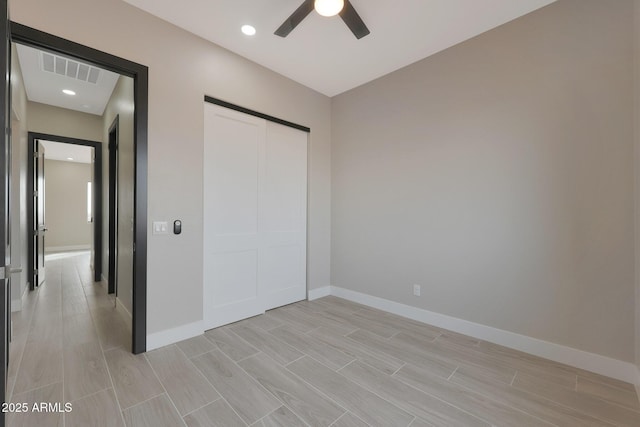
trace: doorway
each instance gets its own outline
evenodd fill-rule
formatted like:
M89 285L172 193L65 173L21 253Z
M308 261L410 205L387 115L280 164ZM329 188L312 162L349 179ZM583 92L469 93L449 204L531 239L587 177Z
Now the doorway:
M29 132L28 137L28 153L34 153L34 161L27 163L27 188L32 190L33 198L27 204L27 230L34 230L34 235L28 242L29 262L27 268L29 276L30 289L33 290L44 282L44 258L46 246L45 237L48 231L44 221L46 193L44 177L45 173L44 162L46 155L42 150L43 142L49 142L93 148L94 160L92 175L91 196L91 218L87 218L93 225L93 233L92 243L94 255L94 281L99 282L102 277L103 228L102 211L102 143L95 141L91 141L55 135ZM69 246L63 247L57 246L61 249L80 249Z
M144 66L34 29L14 22L10 22L10 35L13 42L37 48L56 55L75 59L131 78L133 82L133 96L135 107L132 111L132 163L133 169L131 198L132 204L131 223L129 227L131 231L131 289L130 293L132 322L132 352L137 354L146 351L146 283L147 191L147 126L148 104L148 69ZM96 272L103 269L96 255ZM96 214L103 209L95 209ZM102 239L102 232L100 236L97 240ZM96 243L96 248L101 246Z

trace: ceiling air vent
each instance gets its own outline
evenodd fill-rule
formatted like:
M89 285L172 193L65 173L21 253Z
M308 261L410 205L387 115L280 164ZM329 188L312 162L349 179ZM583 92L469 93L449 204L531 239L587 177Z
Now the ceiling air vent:
M96 84L99 78L101 71L100 69L95 67L59 56L44 52L41 52L41 62L43 71L52 73L91 83Z

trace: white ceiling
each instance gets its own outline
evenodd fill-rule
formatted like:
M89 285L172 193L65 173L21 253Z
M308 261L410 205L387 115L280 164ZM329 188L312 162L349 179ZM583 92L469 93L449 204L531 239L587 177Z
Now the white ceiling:
M325 18L313 12L284 39L272 34L292 12L301 4L303 0L123 0L129 3L326 95L334 96L417 61L551 3L556 0L350 0L372 33L358 41L338 16ZM240 27L244 24L251 24L258 30L254 37L242 35Z
M21 67L27 98L31 101L98 115L102 115L119 77L116 73L100 69L95 83L78 78L78 71L72 73L77 77L71 77L53 72L45 71L43 52L39 50L23 45L17 44L18 59ZM63 88L75 91L77 95L71 96L62 93ZM84 64L79 69L87 65L90 71L92 66L73 59L69 64L73 63ZM77 70L67 65L66 71Z
M93 148L91 147L72 144L62 143L50 141L41 141L45 149L45 159L52 160L66 161L80 163L91 163ZM69 160L70 157L73 160Z

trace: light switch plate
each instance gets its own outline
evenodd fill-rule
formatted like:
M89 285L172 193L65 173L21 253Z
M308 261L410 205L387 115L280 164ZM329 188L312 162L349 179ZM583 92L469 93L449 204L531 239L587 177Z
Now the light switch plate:
M154 221L153 224L153 234L156 235L165 235L169 234L169 231L168 222L164 221Z

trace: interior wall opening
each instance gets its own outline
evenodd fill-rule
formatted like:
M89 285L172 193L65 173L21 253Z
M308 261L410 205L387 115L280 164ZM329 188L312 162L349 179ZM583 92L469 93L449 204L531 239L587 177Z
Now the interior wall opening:
M124 321L129 338L126 346L132 349L133 321L135 191L134 78L113 72L79 58L12 42L14 73L18 73L21 86L11 89L24 92L23 112L27 142L18 135L16 163L21 166L14 170L14 182L22 183L14 199L19 203L26 199L26 209L13 220L12 227L19 236L22 227L26 245L17 249L26 260L25 273L12 296L17 301L21 301L27 289L35 289L46 284L45 253L52 259L61 258L51 255L74 251L90 251L91 279L96 286L103 286L106 294L112 294L113 308ZM36 154L40 145L44 153L40 166ZM111 187L119 188L115 198L109 198ZM87 299L94 291L86 287ZM39 166L42 170L42 183L39 183ZM43 199L39 210L38 195ZM114 160L121 166L114 169ZM14 306L19 310L21 303Z

